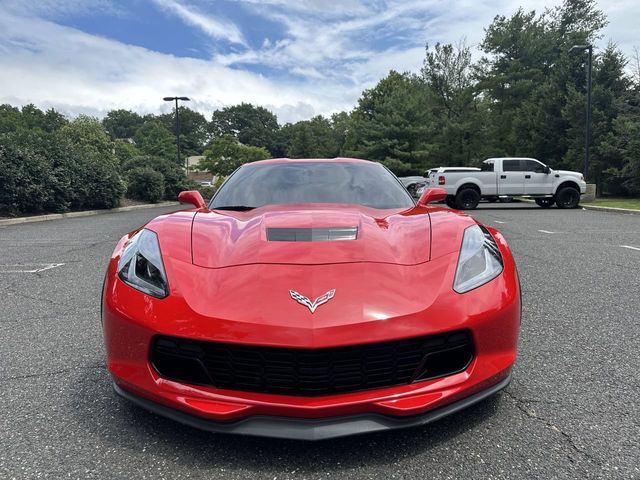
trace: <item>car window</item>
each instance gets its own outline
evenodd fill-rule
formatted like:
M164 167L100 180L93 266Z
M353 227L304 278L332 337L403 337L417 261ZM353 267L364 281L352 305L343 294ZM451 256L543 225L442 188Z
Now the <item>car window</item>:
M520 160L503 160L503 171L509 171L513 172L522 171L521 169Z
M323 162L288 162L265 164L247 164L236 171L222 186L212 200L210 209L234 206L257 207L273 204L322 203L357 204L375 208L410 208L414 206L412 198L395 176L379 163Z
M494 162L486 162L481 165L481 171L488 172L493 172L494 170Z
M544 165L543 165L539 162L532 160L522 160L523 167L523 171L539 173L544 173Z

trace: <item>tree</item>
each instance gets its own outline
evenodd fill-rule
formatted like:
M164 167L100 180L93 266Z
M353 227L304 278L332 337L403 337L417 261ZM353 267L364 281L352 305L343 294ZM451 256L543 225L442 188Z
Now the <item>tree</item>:
M270 154L265 148L248 145L242 145L233 135L224 135L213 140L205 151L205 158L200 161L199 165L199 169L209 171L213 175L228 176L239 167L243 164L255 161L269 158Z
M19 109L6 104L0 106L0 133L6 133L22 129L27 130L37 129L47 132L52 132L58 130L68 122L66 118L61 114L52 109L50 109L44 112L36 107L32 104L26 105Z
M181 151L184 155L199 155L202 151L209 138L208 127L208 123L205 117L200 113L180 105L179 110L180 139ZM165 126L165 128L175 135L175 110L174 112L161 115L156 118Z
M276 116L265 108L247 103L223 108L222 110L217 110L213 113L210 125L210 132L215 139L225 135L231 135L237 138L240 143L265 148L274 156L282 156L284 152L282 146L278 144L278 134L279 127Z
M136 146L142 153L146 155L159 156L168 159L174 159L177 163L176 154L176 147L175 138L171 133L159 120L152 119L144 122L135 132L134 139Z
M333 158L339 155L342 142L340 137L335 130L332 120L317 115L310 120L298 122L294 124L287 124L282 130L287 132L288 142L286 153L289 158Z
M398 174L422 173L429 164L429 155L433 147L430 142L435 127L430 116L430 102L429 93L418 78L412 75L391 71L388 76L381 80L374 88L364 91L351 117L351 128L348 132L343 150L349 156L381 161Z
M605 171L611 167L615 168L621 166L617 151L611 149L611 142L610 135L614 130L614 125L622 107L622 103L631 84L625 72L627 61L615 45L610 43L606 49L595 58L593 69L592 104L592 119L590 157L589 180L597 185L597 190L601 192L606 176ZM565 155L564 162L567 166L581 171L584 159L584 132L586 116L586 98L584 92L579 91L575 88L570 88L566 107L563 111L564 116L570 126L567 132L567 151ZM623 127L624 123L618 123L617 128Z
M143 118L138 114L129 110L123 109L109 111L102 122L104 127L109 133L113 139L129 139L134 137L136 131L144 122Z
M99 120L82 115L60 129L60 143L64 146L64 141L68 141L75 155L75 172L71 175L72 187L75 197L74 201L71 206L77 208L112 208L118 205L121 197L124 192L124 185L118 170L118 161L114 153L113 143Z
M488 56L482 59L478 68L478 88L488 103L488 137L494 155L514 155L533 156L556 167L580 168L572 156L567 154L570 143L578 144L584 137L584 120L581 127L570 119L571 111L585 90L584 56L568 54L568 49L575 44L593 43L606 21L593 0L566 0L561 6L540 15L520 9L511 17L497 16L487 30L481 48Z
M85 157L90 157L97 161L107 162L113 165L117 164L117 160L113 152L114 145L100 121L92 117L81 115L61 129L61 133L72 142Z
M432 142L434 146L430 157L442 166L468 164L477 159L486 151L485 107L476 94L472 70L471 49L461 41L457 46L436 44L433 50L426 48L426 55L421 72L421 79L432 94L430 103L431 113L439 127L433 134Z

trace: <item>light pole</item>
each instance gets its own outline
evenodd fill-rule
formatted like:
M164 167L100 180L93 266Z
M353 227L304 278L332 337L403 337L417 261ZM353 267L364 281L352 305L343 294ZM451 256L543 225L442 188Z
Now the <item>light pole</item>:
M177 148L177 161L179 165L181 161L180 154L180 133L179 114L178 101L191 101L188 97L181 96L183 97L163 97L163 101L175 101L175 108L176 126ZM185 159L185 173L188 174L188 159Z
M569 53L577 52L588 51L587 80L587 94L586 117L585 142L585 153L584 170L583 174L586 181L589 165L589 152L591 133L591 98L592 80L591 82L592 74L592 57L593 47L589 44L585 44L583 45L574 45L569 49Z

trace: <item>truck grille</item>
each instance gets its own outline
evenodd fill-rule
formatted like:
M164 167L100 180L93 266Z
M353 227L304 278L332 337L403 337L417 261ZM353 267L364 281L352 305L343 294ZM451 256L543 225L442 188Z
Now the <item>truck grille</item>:
M191 340L175 337L159 336L154 339L151 352L151 363L162 377L185 383L211 386L231 390L304 396L317 396L402 385L452 374L463 371L473 359L473 347L470 334L465 329L446 333L389 342L330 348L309 349L250 346L235 344Z

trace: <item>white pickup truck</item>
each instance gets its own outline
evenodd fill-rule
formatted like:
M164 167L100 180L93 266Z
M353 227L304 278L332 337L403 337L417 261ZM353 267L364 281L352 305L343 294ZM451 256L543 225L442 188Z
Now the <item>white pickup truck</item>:
M508 157L504 158L491 158L484 161L479 171L452 171L450 167L429 171L428 186L444 188L448 194L446 202L449 207L460 209L475 209L482 198L495 202L500 198L509 198L515 196L533 197L536 203L543 208L551 207L554 203L560 208L574 208L578 205L581 195L586 192L586 183L581 173L572 171L554 170L535 159Z

